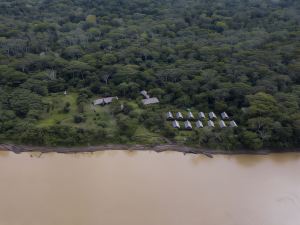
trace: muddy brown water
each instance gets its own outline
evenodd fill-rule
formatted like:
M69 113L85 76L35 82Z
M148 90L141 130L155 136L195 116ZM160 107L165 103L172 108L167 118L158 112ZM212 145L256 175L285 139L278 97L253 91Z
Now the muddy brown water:
M155 225L300 225L300 154L275 154L267 156L216 156L212 159L203 156L193 155L185 155L174 152L167 152L161 153L147 152L106 151L104 152L66 155L54 153L41 155L37 153L23 153L18 155L6 152L0 152L0 225Z

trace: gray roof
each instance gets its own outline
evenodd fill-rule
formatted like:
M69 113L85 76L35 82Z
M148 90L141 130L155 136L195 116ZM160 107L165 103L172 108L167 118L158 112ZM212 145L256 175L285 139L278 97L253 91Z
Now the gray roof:
M198 115L198 116L200 119L205 118L205 114L203 112L199 112Z
M151 98L150 97L147 92L148 91L142 90L140 93L147 99Z
M118 99L117 95L116 97L108 97L103 99L103 102L107 104L112 102L114 99L118 100Z
M173 114L171 112L167 112L166 117L168 119L173 119Z
M177 118L183 118L182 113L181 112L177 112L176 115Z
M189 122L188 120L184 122L184 125L186 129L192 129L192 123L191 125L190 120Z
M144 105L154 104L159 103L159 100L155 97L151 98L143 99L142 102Z
M196 127L199 128L203 128L203 124L199 119L196 123Z
M226 126L225 122L222 120L221 121L220 119L219 124L221 128L225 128Z
M192 112L188 112L188 117L189 119L193 119L194 117L193 113Z
M175 128L180 128L180 125L178 121L174 120L172 123L172 126Z
M222 119L228 119L229 117L226 112L222 112L221 115Z
M210 127L214 127L214 122L210 120L208 122L208 126Z
M231 122L230 120L230 127L237 127L237 126L236 122L232 120Z
M103 104L103 99L96 99L98 100L94 100L94 105L98 105Z
M217 118L214 112L210 112L209 115L210 119Z
M118 100L118 97L116 96L114 97L109 97L98 99L94 101L94 105L106 104L111 103L114 99Z

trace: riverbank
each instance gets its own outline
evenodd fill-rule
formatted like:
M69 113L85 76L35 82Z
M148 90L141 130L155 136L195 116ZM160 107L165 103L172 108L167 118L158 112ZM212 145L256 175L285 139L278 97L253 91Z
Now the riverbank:
M173 144L157 145L153 146L147 145L121 145L115 144L92 146L68 147L58 147L36 146L23 145L5 144L0 144L0 151L11 151L15 153L30 152L35 152L48 153L52 152L61 153L75 153L92 152L114 150L141 151L152 151L159 152L172 151L181 152L184 154L202 154L207 156L211 158L217 154L232 155L244 154L255 155L265 155L273 153L278 153L299 152L300 154L300 149L287 149L289 150L281 149L272 149L256 150L256 151L244 149L234 150L211 149L191 147L181 145Z

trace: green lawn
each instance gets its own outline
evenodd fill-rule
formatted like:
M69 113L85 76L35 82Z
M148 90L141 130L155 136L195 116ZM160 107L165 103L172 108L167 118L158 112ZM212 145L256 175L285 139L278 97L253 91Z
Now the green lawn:
M41 121L40 119L37 125L40 127L45 127L50 126L67 121L73 120L73 116L75 115L76 111L76 102L77 94L73 93L65 96L61 94L54 94L45 98L45 102L49 104L50 104L50 108L49 112L45 112L42 116L42 117ZM63 113L62 111L64 106L68 101L70 104L70 112L68 113Z
M158 134L151 132L143 126L142 125L138 127L133 137L136 142L141 143L150 144L157 143L161 143L162 141L161 137Z
M104 106L94 106L90 103L84 104L84 112L80 114L85 117L85 121L78 123L74 123L74 116L79 114L77 105L76 100L78 95L74 93L70 93L65 96L61 94L54 94L44 99L50 106L50 111L46 112L42 115L42 119L38 121L37 126L40 127L48 127L57 124L65 125L74 127L78 127L88 129L96 129L101 127L105 129L109 133L113 133L117 129L117 125L115 119L111 114L108 105ZM68 101L70 104L70 110L68 113L64 113L63 110L64 106Z
M84 104L84 112L80 114L86 119L80 123L74 123L74 116L79 114L78 111L78 107L76 103L77 94L73 93L69 93L69 94L65 96L61 94L54 94L46 98L45 97L45 102L50 105L50 110L42 115L42 119L38 121L37 126L40 127L48 127L57 124L88 129L93 129L102 128L109 134L114 134L118 129L115 117L111 114L109 105L103 106L95 106L90 103ZM159 134L154 133L150 131L140 124L132 138L135 142L147 144L156 143L161 143L162 140ZM132 101L126 101L132 108L131 114L132 113L137 115L142 113L144 109L141 109L136 102ZM70 104L70 111L67 113L63 112L63 108L68 101Z

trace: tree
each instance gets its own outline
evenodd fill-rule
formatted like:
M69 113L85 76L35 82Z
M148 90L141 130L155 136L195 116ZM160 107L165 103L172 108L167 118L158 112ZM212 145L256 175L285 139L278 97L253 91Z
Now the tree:
M17 116L22 117L26 117L27 113L31 110L35 110L42 111L43 109L43 104L41 100L41 97L34 93L26 89L23 89L19 88L14 91L13 91L9 97L9 108L15 112Z
M80 46L70 46L65 49L64 50L62 54L63 57L67 59L77 59L77 60L84 54L83 51Z
M86 22L90 24L96 24L97 20L96 16L94 15L88 15L86 18Z
M101 61L102 59L102 63L106 65L110 65L115 63L117 62L117 58L114 54L108 53L103 55Z
M68 74L72 74L72 77L75 78L76 76L80 76L81 79L84 79L87 72L88 71L93 71L94 69L94 68L90 66L86 63L80 61L76 61L74 60L72 61L71 61L65 69L65 70Z
M261 92L258 93L254 95L248 95L247 98L249 102L250 106L248 110L248 114L253 117L254 116L274 116L278 115L279 111L279 109L275 98L272 96L268 94Z
M256 150L262 148L263 144L262 140L260 139L256 133L249 131L245 131L244 133L243 131L242 137L242 141L246 147L250 148L251 149Z
M80 123L85 121L85 119L83 115L77 114L79 115L74 115L74 119L73 117L74 120L74 123Z

